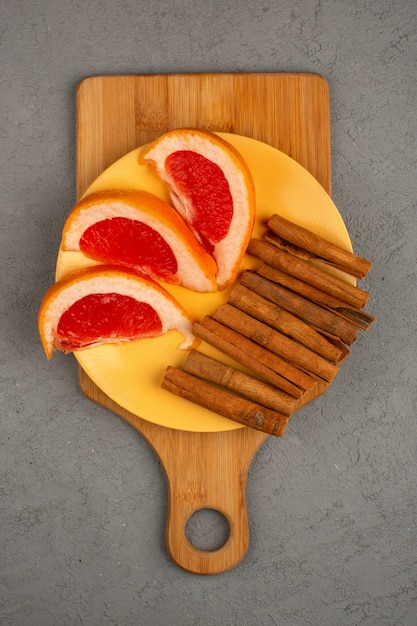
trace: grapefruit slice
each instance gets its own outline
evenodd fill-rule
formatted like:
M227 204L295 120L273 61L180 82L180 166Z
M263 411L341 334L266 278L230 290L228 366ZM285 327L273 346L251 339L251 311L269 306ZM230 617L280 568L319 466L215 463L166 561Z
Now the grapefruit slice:
M136 340L145 337L154 337L159 336L173 329L177 330L185 337L181 349L188 349L194 342L189 315L175 299L152 279L138 275L130 269L99 265L85 269L54 284L46 293L40 307L38 317L38 328L44 350L49 360L55 351L71 352L84 348L105 343L117 343Z
M140 162L150 164L160 178L168 184L173 205L184 219L199 240L214 258L217 264L217 285L219 290L223 289L236 278L254 226L255 210L255 188L249 168L240 153L228 142L211 132L192 129L177 129L165 133L153 142L143 151Z
M90 194L77 203L68 217L63 229L61 249L71 251L81 251L88 257L106 264L123 265L169 283L178 284L198 292L212 292L216 290L216 281L215 276L217 268L214 260L196 239L177 212L168 204L156 196L146 191L107 190Z

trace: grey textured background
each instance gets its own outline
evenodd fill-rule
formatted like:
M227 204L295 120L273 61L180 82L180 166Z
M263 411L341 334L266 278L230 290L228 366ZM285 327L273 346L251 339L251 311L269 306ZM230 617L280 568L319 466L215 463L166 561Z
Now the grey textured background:
M0 26L1 132L0 170L1 184L1 340L0 625L5 626L257 626L413 626L417 625L416 444L416 133L417 3L413 0L215 0L136 1L132 0L2 0ZM171 563L164 546L167 491L163 471L150 446L120 419L90 402L78 391L74 358L58 355L47 364L37 335L36 318L40 300L53 279L55 257L64 220L75 199L74 147L75 85L87 75L113 73L198 72L203 71L300 71L321 73L328 80L331 94L333 197L349 229L355 250L373 261L374 267L364 285L372 294L368 308L379 320L368 334L362 334L329 393L292 419L284 440L268 439L252 463L247 492L252 539L247 557L238 567L220 576L202 577L188 574ZM204 542L215 539L224 530L217 520L203 516L189 531Z

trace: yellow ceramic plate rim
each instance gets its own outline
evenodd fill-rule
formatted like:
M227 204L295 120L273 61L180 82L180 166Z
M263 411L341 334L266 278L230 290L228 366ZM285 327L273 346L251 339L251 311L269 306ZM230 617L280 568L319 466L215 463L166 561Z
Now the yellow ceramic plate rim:
M165 370L168 365L180 366L186 356L185 352L178 349L182 338L175 330L161 337L122 344L107 344L74 352L77 361L94 383L110 398L126 410L144 419L165 427L198 432L216 432L242 428L239 424L172 394L160 387ZM280 151L260 141L239 135L218 133L237 148L250 167L255 185L257 201L257 211L254 236L261 237L265 230L265 222L272 214L277 213L303 226L348 250L352 250L348 232L339 212L330 197L313 176L297 162ZM143 189L169 201L167 188L156 176L149 166L138 165L139 157L145 145L126 154L110 166L94 181L85 194L108 189ZM214 294L198 294L183 288L164 284L165 288L183 304L196 320L211 313L227 298L228 291ZM79 269L96 264L79 253L59 250L56 272L57 280ZM228 361L225 357L202 343L199 349ZM255 266L256 262L246 256L241 268Z

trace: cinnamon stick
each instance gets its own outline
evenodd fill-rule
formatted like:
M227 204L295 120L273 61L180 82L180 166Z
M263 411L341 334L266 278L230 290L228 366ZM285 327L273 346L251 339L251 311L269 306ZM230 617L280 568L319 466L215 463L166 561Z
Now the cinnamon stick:
M307 283L300 279L269 264L265 262L257 268L257 273L272 281L280 284L319 304L330 306L330 307L335 309L342 306L346 307L346 302Z
M281 237L274 233L270 230L267 230L264 236L265 241L284 251L297 257L306 260L318 260L316 255L308 251L286 241ZM321 258L320 261L325 262Z
M176 368L169 366L166 371L162 384L162 388L212 411L247 426L278 437L283 435L290 416L282 414L238 396L223 388L219 388L188 373Z
M350 351L347 345L342 342L339 338L332 335L323 331L318 331L321 336L327 341L332 344L339 350L341 355L339 361L336 362L339 364L346 359L349 355Z
M289 416L295 411L298 405L298 401L286 393L250 375L236 369L195 349L190 350L182 368L185 371L198 377L222 386L235 392L254 402Z
M338 314L342 316L356 324L360 329L367 331L374 322L375 322L376 318L370 314L366 312L352 309L345 307L337 307L335 310Z
M350 320L363 330L368 330L370 326L375 320L373 316L359 309L347 307L345 302L302 281L264 262L257 270L258 274L291 290L318 304L334 310L340 315Z
M304 228L276 214L268 220L267 225L272 232L284 240L300 248L309 252L316 257L325 261L332 266L358 278L364 278L371 268L371 263L367 260L360 257L332 243Z
M268 382L296 398L300 398L305 389L311 389L316 384L316 380L276 355L210 317L206 316L202 321L193 323L193 331L195 335L248 368Z
M278 331L238 309L230 304L226 303L219 307L213 315L214 319L231 328L251 340L283 358L302 370L329 381L333 380L338 371L338 366L330 362L314 352Z
M280 285L274 283L253 272L246 270L241 277L241 284L282 307L316 328L340 339L348 345L352 344L356 337L358 332L358 327L354 324L340 316L336 312L330 311L285 288Z
M359 309L363 308L369 297L369 293L337 277L314 265L309 262L286 253L265 241L256 239L252 239L249 244L247 252L268 264L316 288L337 298L349 306Z
M273 303L238 282L232 289L229 295L228 302L246 313L291 337L303 345L309 348L323 357L333 363L340 363L347 355L349 351L343 344L336 345L331 341L323 336L309 325L291 313L290 313L278 305Z

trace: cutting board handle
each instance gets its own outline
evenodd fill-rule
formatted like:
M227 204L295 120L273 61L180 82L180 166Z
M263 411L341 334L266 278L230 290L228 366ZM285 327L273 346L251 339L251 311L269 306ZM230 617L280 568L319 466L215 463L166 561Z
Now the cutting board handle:
M166 473L169 491L169 503L166 533L166 544L171 557L179 566L190 572L197 574L217 574L235 567L245 556L249 543L249 531L246 498L246 485L249 468L254 454L268 435L248 428L241 429L219 433L193 433L181 431L170 431L168 445L154 447L160 458ZM208 551L199 549L191 545L186 535L187 522L194 513L203 509L212 509L221 513L226 519L229 525L229 536L225 543L217 549Z
M229 501L227 511L220 503L205 499L202 480L197 494L193 493L193 487L174 487L174 495L170 495L166 537L166 545L171 557L176 564L190 572L198 574L217 574L236 566L245 556L249 543L249 532L247 510L244 489L241 484L233 493L234 501ZM189 541L186 534L186 525L194 513L206 509L212 509L223 514L229 525L229 535L225 543L217 549L211 550L204 550L194 547Z
M146 421L127 411L102 394L83 370L79 367L79 378L80 388L86 396L108 408L127 422L147 440L158 456L164 468L168 484L169 504L166 528L166 546L174 562L184 569L195 574L219 574L236 566L245 556L249 543L249 534L246 498L246 485L249 469L254 455L268 436L262 432L246 427L228 431L201 433L171 429ZM190 544L186 535L187 523L192 514L202 509L213 509L223 514L229 525L230 532L227 541L216 550L209 551L199 550Z

